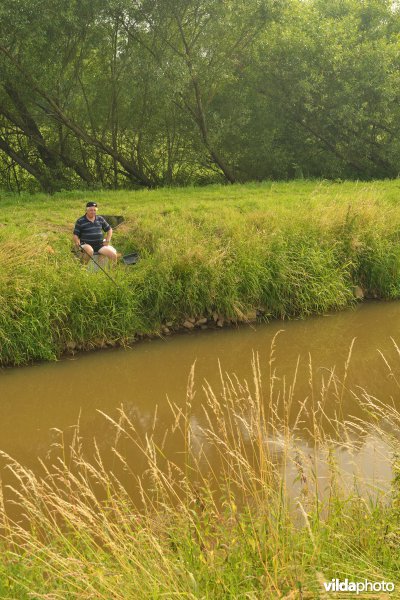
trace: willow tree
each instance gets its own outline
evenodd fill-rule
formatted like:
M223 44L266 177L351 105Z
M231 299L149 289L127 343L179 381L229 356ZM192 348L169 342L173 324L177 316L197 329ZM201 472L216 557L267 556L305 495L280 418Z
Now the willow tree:
M15 163L35 177L44 190L51 191L79 178L89 185L100 179L102 184L115 183L119 174L131 183L151 187L157 183L156 175L140 154L137 128L141 118L141 91L128 97L136 99L135 118L129 121L130 131L119 129L128 119L121 114L120 103L124 81L133 81L143 65L131 58L130 42L122 30L120 15L106 2L72 2L48 3L38 0L33 2L21 0L16 11L13 2L5 0L1 7L1 22L0 67L2 83L0 93L0 110L2 130L0 137L0 147Z
M318 0L294 0L279 24L272 25L259 41L252 77L253 88L264 100L265 110L274 112L281 128L281 145L291 152L292 161L305 173L312 176L369 178L397 176L400 153L398 133L400 124L398 36L400 29L399 12L390 0L371 0L361 3L356 0L333 0L328 3Z
M372 178L397 176L400 156L399 128L400 124L398 38L400 29L398 8L388 0L248 0L70 0L3 0L0 6L0 185L5 182L19 189L34 184L47 191L73 187L153 187L167 184L218 181L234 182L258 179L291 177L301 173L312 176Z
M151 2L139 2L126 7L126 28L130 37L142 45L159 67L166 81L165 89L181 112L187 116L195 127L195 137L188 126L188 135L193 138L193 145L204 154L204 164L220 173L226 181L233 182L240 178L240 167L229 159L230 153L226 152L223 141L235 110L225 93L235 84L240 85L241 69L248 64L253 45L268 21L274 18L279 11L281 2L272 0L251 0L246 2L227 0L158 0ZM228 100L225 104L220 101L224 97Z

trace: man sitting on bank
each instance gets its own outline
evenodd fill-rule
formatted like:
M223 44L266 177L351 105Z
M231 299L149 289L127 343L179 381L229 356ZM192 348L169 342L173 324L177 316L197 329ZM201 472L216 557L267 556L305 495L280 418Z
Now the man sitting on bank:
M73 233L73 239L76 247L81 247L83 251L83 259L86 264L94 254L97 253L108 258L112 261L116 261L117 257L117 252L110 244L112 233L112 228L103 217L97 215L97 202L87 202L85 215L81 217L76 221ZM106 232L105 240L103 242L103 232Z

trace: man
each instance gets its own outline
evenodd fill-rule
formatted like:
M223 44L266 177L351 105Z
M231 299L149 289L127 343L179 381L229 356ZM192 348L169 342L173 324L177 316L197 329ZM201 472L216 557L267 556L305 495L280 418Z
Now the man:
M108 258L112 261L116 261L117 257L117 252L110 244L112 233L112 228L102 216L97 216L97 202L88 202L86 205L86 213L76 221L73 233L73 237L74 243L77 247L81 246L83 250L83 258L86 264L94 254L97 253ZM106 232L106 236L103 241L103 232Z

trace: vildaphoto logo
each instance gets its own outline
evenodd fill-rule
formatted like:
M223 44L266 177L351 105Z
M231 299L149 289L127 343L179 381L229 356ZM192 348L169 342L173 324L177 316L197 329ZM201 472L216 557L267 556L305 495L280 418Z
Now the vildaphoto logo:
M354 592L358 594L366 592L393 592L395 588L394 582L378 581L372 582L367 580L356 582L350 581L346 578L345 580L333 579L331 581L323 583L326 592L330 592L334 593L339 592Z

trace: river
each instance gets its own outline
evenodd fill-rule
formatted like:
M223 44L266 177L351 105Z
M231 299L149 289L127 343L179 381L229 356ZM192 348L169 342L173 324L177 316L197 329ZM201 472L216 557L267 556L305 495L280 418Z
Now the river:
M400 304L395 302L371 302L357 305L356 309L330 315L286 322L279 321L235 328L194 332L140 342L130 349L113 349L77 355L52 363L36 364L28 367L0 370L0 448L26 466L37 469L37 457L44 458L49 455L53 443L59 440L61 430L67 436L79 419L81 436L86 440L96 439L108 463L112 464L110 453L115 433L110 424L99 411L115 417L121 404L143 434L152 429L156 404L157 412L156 429L164 433L171 425L173 419L167 398L178 405L184 406L189 372L195 361L195 397L192 403L192 423L197 422L200 430L204 419L202 386L206 379L217 392L221 387L219 371L236 374L239 380L252 381L252 353L258 353L263 379L268 382L271 343L276 333L274 366L277 385L291 381L299 359L298 375L294 395L297 403L309 395L310 359L316 392L334 370L341 379L351 343L355 338L346 387L357 390L360 385L384 402L393 401L400 408L399 390L380 353L393 365L393 371L400 372L400 360L391 338L400 342ZM358 463L368 476L388 481L390 477L390 467L384 457L386 450L377 439L363 437L358 454ZM357 415L358 408L347 391L343 401L341 418L346 419L350 413ZM333 415L334 407L326 406L327 413Z

